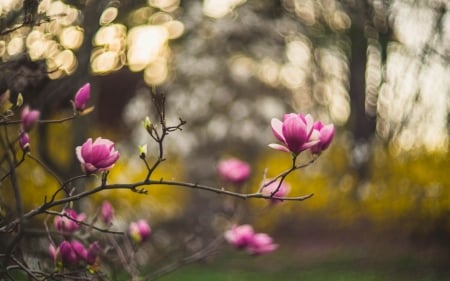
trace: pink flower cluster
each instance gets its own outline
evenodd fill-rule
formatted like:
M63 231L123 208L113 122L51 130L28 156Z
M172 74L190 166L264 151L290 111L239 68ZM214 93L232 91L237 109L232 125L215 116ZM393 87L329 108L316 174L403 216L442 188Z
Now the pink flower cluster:
M288 114L285 114L282 121L275 118L271 121L272 130L275 136L284 145L276 144L270 144L269 146L274 149L286 152L289 152L297 155L303 151L310 149L312 153L319 154L329 146L334 136L335 130L333 124L325 125L320 121L314 122L313 118L310 114L305 115L301 114L292 113Z
M232 184L236 184L238 185L243 183L249 179L250 174L251 170L249 164L238 159L234 158L230 158L221 161L218 163L217 168L219 175L223 181Z
M56 216L54 220L54 227L66 238L55 248L54 244L50 244L49 251L51 257L57 266L69 266L81 263L85 263L89 265L94 265L97 261L97 259L101 251L99 243L95 242L89 245L87 249L85 247L82 243L72 237L73 233L77 231L80 227L80 223L86 221L86 216L84 213L78 214L74 209L66 208L61 215Z
M83 263L90 265L94 265L98 262L98 258L101 252L101 249L98 241L91 243L87 249L86 249L82 243L77 240L70 240L72 241L63 240L56 249L53 244L50 244L49 249L49 253L55 264L59 266L69 266L78 264Z
M276 244L274 244L272 238L268 235L264 233L255 233L253 227L250 225L244 224L246 225L234 226L224 234L226 241L238 249L242 249L253 255L259 255L271 252L275 250L279 246Z

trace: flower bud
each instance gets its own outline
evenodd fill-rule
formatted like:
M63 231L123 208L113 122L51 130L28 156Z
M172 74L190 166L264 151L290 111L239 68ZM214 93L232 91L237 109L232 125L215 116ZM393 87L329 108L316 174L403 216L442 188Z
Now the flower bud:
M29 151L30 147L30 142L29 144L30 139L28 133L24 132L21 132L19 138L19 144L21 148L24 152Z
M139 150L139 154L140 158L144 159L146 157L147 153L147 144L143 144L145 145L140 146L142 145L138 146Z
M29 132L34 126L38 121L40 116L40 112L37 110L30 110L29 106L27 106L22 110L21 117L22 127L25 132Z
M151 122L149 117L147 116L144 120L143 122L142 120L142 126L150 133L153 127L153 126L152 122Z
M129 228L129 233L131 237L134 241L138 243L145 242L149 237L151 233L151 229L147 222L142 219L138 221L130 223Z
M9 99L10 99L10 91L8 90L7 89L4 93L0 94L0 114L2 114L4 113L12 107L12 104Z
M103 222L108 225L111 224L114 214L114 210L112 206L109 201L105 201L102 203L101 212L101 217Z
M90 97L90 83L87 83L81 87L75 95L74 100L74 105L76 110L80 112L82 112L87 106L88 101L89 103Z
M23 102L23 97L22 93L19 93L16 101L16 107L18 107L22 106Z
M90 245L87 251L87 253L86 260L87 264L92 265L96 264L98 257L101 251L101 249L98 241L96 241Z

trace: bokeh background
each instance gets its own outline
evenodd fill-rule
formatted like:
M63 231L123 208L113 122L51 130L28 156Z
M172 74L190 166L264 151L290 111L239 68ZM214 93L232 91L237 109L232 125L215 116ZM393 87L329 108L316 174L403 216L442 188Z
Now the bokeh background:
M314 197L304 202L285 202L271 208L261 201L235 202L214 194L163 187L152 188L146 197L126 192L105 192L82 204L82 208L93 211L104 198L112 201L123 219L147 217L155 227L165 228L154 239L165 245L187 235L210 237L228 216L225 206L236 203L247 211L238 223L250 222L259 230L271 233L280 245L278 252L264 257L250 258L225 248L225 254L202 264L183 269L166 280L230 280L332 280L444 280L450 277L450 178L449 174L450 14L448 1L313 0L67 0L1 0L0 8L0 92L10 89L13 99L22 92L26 103L42 111L43 118L57 118L71 113L70 99L85 82L91 82L95 111L90 115L70 123L39 127L32 137L33 150L63 178L81 173L72 149L89 137L103 136L118 141L122 157L110 175L111 181L124 182L145 178L145 169L138 157L137 145L148 144L150 158L158 155L140 123L147 115L154 119L150 90L152 86L167 96L167 118L175 123L180 117L188 121L184 129L169 138L167 144L168 160L158 172L158 177L219 185L215 165L222 158L233 156L252 163L252 181L245 187L248 192L256 191L265 173L272 177L290 166L289 156L269 149L267 144L275 141L270 128L270 119L288 112L312 113L316 119L335 124L337 132L333 143L315 164L288 177L293 196L314 193ZM56 188L56 182L41 169L30 163L19 170L22 184L29 195L24 199L30 209ZM2 204L7 205L8 192L2 191Z

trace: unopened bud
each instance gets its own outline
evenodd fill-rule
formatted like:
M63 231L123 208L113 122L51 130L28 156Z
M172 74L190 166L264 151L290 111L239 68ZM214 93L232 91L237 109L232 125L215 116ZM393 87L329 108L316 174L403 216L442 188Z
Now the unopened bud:
M145 158L147 154L147 144L142 145L141 147L141 145L137 148L139 148L139 155L141 158Z
M21 93L19 93L17 99L16 103L16 107L18 107L22 106L23 102L23 97Z
M147 116L142 123L143 127L150 133L153 127L153 126L152 122L151 122L149 117Z

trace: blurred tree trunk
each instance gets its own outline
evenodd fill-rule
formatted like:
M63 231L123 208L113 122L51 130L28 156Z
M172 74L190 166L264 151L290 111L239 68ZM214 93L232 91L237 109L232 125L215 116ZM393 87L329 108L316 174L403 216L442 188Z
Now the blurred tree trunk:
M350 62L350 91L349 89L351 111L348 124L348 130L353 133L352 163L357 173L359 183L358 186L367 181L370 176L370 171L369 162L371 158L371 142L375 136L376 122L376 117L368 115L366 109L366 79L365 81L367 58L367 47L368 47L366 35L364 31L370 19L370 15L368 15L368 4L361 0L352 19L352 26L350 32L351 47Z

